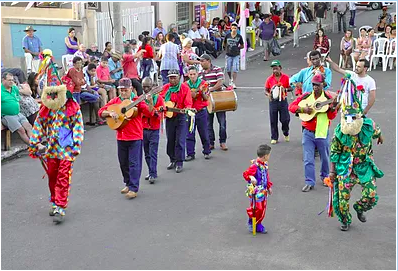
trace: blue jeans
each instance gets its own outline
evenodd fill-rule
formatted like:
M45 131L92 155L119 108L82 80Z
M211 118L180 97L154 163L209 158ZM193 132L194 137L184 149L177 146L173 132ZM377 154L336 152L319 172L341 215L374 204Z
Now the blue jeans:
M350 17L349 26L354 26L355 24L355 20L356 10L350 10Z
M141 175L142 167L142 140L125 141L117 140L118 150L118 156L120 167L124 181L125 185L129 188L130 191L138 192L139 188L139 183Z
M164 85L168 83L169 83L169 81L168 74L169 70L161 70L161 73L163 85Z
M81 104L81 93L79 92L73 92L73 94L72 94L74 99L75 99L78 104Z
M142 61L143 77L141 78L150 77L150 73L152 66L153 62L152 64L152 59L143 59Z
M149 172L149 176L154 177L152 178L157 178L157 161L158 157L159 137L159 130L155 130L145 129L143 131L143 138L144 152L146 163L148 167Z
M209 133L210 145L214 146L215 140L215 134L213 126L214 120L214 114L216 114L217 119L219 124L219 140L220 144L225 143L226 143L227 136L226 129L226 112L219 112L215 113L208 114L208 127Z
M231 71L236 73L239 72L240 61L240 57L239 55L234 57L230 56L226 56L227 66L226 68L227 72L231 72Z
M211 39L211 40L215 42L215 50L217 51L221 51L222 47L221 49L221 38L217 38L213 36L209 38Z
M188 119L188 133L186 141L187 151L187 155L190 156L194 156L195 154L195 146L196 142L195 137L196 126L202 143L203 149L202 153L205 154L211 154L210 147L208 129L208 114L207 109L206 107L196 113L195 118L195 122L193 130L190 134L189 129L189 128L191 121L190 116Z
M167 148L167 154L170 158L170 162L176 162L176 166L182 166L185 159L185 153L187 130L187 126L186 121L187 119L185 114L179 114L175 117L166 119Z
M305 183L314 187L316 182L315 169L315 158L314 156L315 146L318 150L320 155L321 163L321 173L320 175L322 179L329 175L329 152L330 154L329 147L329 132L326 139L320 138L315 138L315 133L308 130L304 128L302 136L303 154L304 165L305 179Z

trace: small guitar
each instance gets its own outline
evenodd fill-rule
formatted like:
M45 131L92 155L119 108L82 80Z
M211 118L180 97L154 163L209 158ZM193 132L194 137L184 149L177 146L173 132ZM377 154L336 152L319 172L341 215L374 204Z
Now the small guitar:
M299 106L300 107L309 107L313 110L311 114L303 113L299 113L299 118L303 121L309 121L314 118L317 113L322 113L326 112L329 108L329 104L330 104L336 101L336 97L334 98L328 99L325 97L319 97L313 104L309 104L309 102L305 100L300 101Z
M162 87L157 87L152 89L149 93L141 95L138 99L133 102L129 99L122 100L123 103L110 105L106 110L110 112L115 112L118 116L117 120L109 116L106 119L107 124L111 129L116 130L120 129L127 125L128 121L138 115L138 110L136 107L136 105L145 100L149 96L156 94L162 91Z
M174 114L175 113L186 114L189 112L191 112L196 113L196 109L183 109L175 108L175 103L171 101L167 101L166 103L165 101L165 106L160 108L159 107L159 112L165 112L165 116L168 118L172 118Z

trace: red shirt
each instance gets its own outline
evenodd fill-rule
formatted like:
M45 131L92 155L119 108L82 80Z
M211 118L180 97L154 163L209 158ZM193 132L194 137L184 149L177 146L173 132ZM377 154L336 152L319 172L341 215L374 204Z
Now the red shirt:
M142 120L142 124L144 129L157 130L161 129L160 128L160 123L161 119L160 116L162 116L158 113L154 113L153 116L149 117L144 115ZM155 105L154 104L155 109L159 109L160 107L164 106L164 102L163 98L159 95L158 96L157 101Z
M175 93L171 93L170 101L174 103L176 108L183 109L188 108L192 108L192 99L190 90L188 86L182 83L179 91ZM163 91L159 95L163 97L161 98L165 98L165 96L170 87L170 83L169 83L163 86ZM176 116L176 114L173 115Z
M152 116L154 113L154 111L150 112L146 103L143 101L136 105L138 111L138 115L130 120L123 128L116 131L116 136L117 140L125 141L142 140L143 138L143 131L142 118L144 113L147 116ZM107 109L110 105L119 104L123 101L118 97L111 100L103 107L98 111L98 115L101 117L102 112ZM134 101L138 99L138 97L134 97L133 100Z
M276 27L277 27L280 22L280 17L276 15L273 15L271 18L271 19L274 23Z
M208 106L208 102L207 100L205 101L202 96L202 93L204 93L207 95L209 95L209 85L207 81L202 80L201 85L200 83L199 88L202 90L198 91L196 97L192 99L193 105L192 103L192 108L196 109L198 111ZM189 86L187 82L184 82L184 83L189 89Z
M286 89L290 88L289 79L288 75L281 73L281 75L278 82L277 78L273 74L267 78L266 82L265 83L265 87L267 92L270 93L270 91L272 88L274 86L279 84L281 86L285 88L285 91L282 92L282 100L284 100L287 96L287 94Z
M137 69L137 65L135 61L136 58L132 55L134 54L124 54L122 60L122 64L124 76L131 79L139 79L139 77Z
M73 82L75 84L73 92L80 93L81 91L81 87L86 84L84 77L83 71L82 70L78 71L73 67L68 71L67 75Z
M142 55L144 59L149 59L147 58L152 59L154 57L153 48L148 44L146 44L143 49L141 45L138 51L142 50L142 49L146 50L146 52Z
M308 97L312 93L305 93L297 98L295 101L290 104L288 109L291 113L295 114L296 112L299 108L298 104L304 99ZM302 121L302 126L308 130L313 131L317 130L316 129L317 117L314 117L313 119L307 122ZM328 119L333 120L337 115L337 110L328 110L327 113ZM329 93L325 91L325 95L329 100L332 96ZM329 120L329 126L330 126L331 122Z
M251 181L250 176L252 176L256 178L256 174L258 169L257 165L254 163L251 164L249 168L245 171L243 173L243 178L248 182L250 182ZM270 180L268 170L267 171L267 184L266 189L272 188L273 184ZM256 160L256 162L262 165L266 164L263 162L262 162L258 157Z
M101 63L97 68L96 71L97 75L97 79L101 81L107 81L111 80L109 68L107 67L102 67Z

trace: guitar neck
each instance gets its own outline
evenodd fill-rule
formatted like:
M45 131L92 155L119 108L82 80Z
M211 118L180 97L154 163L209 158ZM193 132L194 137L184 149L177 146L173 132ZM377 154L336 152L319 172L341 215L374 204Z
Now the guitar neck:
M321 105L319 106L322 106L333 103L335 99L333 98L327 100L323 102L318 103Z
M147 95L153 95L158 93L162 91L162 88L160 87L156 87L158 88L155 88L148 93L146 94L144 93L136 100L129 105L125 107L125 110L126 112L134 107L141 102L145 100Z

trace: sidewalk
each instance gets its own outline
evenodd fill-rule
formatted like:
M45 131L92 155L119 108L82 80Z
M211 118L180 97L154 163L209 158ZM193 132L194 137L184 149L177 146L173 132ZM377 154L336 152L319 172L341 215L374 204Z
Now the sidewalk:
M316 28L316 22L307 22L309 23L304 23L300 25L298 30L299 32L299 39L306 38L311 36L315 34ZM264 48L257 43L255 50L250 52L248 50L246 53L246 64L254 61L258 58L263 56ZM283 54L284 45L293 42L294 33L291 33L290 36L284 37L278 40L282 48L281 54ZM215 65L224 68L225 64L225 53L223 52L217 59L213 59L212 62ZM332 27L331 23L323 25L324 30L327 32L331 31Z

